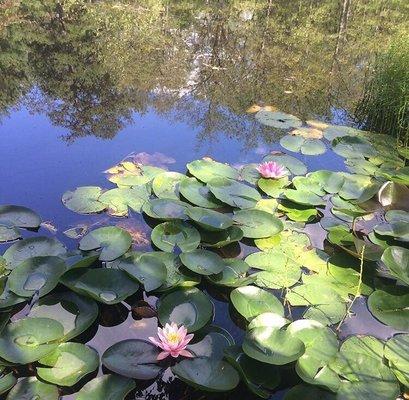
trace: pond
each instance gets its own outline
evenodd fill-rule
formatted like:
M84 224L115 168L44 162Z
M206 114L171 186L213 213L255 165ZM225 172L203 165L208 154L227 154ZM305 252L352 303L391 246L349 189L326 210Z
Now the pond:
M408 8L405 1L206 1L52 1L6 0L0 6L0 211L0 397L8 400L141 399L155 400L222 399L397 399L409 385L409 249L409 175L407 159L408 98L384 110L376 100L374 82L380 82L376 63L407 35ZM156 329L172 322L185 325L194 336L185 349L194 359L182 356L157 361L158 347L148 341L150 336L159 340ZM395 75L384 78L402 85L394 63ZM170 331L169 341L184 337Z

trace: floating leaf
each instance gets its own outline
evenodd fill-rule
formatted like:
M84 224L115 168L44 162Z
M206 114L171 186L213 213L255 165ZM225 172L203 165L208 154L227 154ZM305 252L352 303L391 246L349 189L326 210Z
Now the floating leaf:
M167 222L157 225L153 230L151 234L151 238L155 246L164 251L172 252L175 246L181 249L182 252L187 252L195 250L199 246L201 239L199 231L187 223L178 221L170 221L172 222Z
M235 226L232 226L222 231L208 231L202 230L200 233L203 246L210 247L220 248L229 244L240 241L243 237L243 233L241 229Z
M101 250L99 258L102 261L112 261L124 254L130 247L132 243L132 239L129 233L123 229L113 226L106 227L102 227L92 231L82 238L79 244L79 248L84 251Z
M286 189L284 193L285 197L290 200L296 203L303 205L312 206L310 205L317 206L323 206L327 203L322 198L311 191L303 190Z
M319 388L313 386L301 385L296 385L289 390L285 395L284 400L298 400L302 399L327 400L336 400L336 395L332 393Z
M225 265L223 259L217 254L210 251L201 249L198 249L190 252L182 253L180 256L181 261L187 268L196 273L203 275L207 275L218 274L223 270Z
M386 222L378 225L374 227L374 230L377 234L385 236L390 236L397 240L407 242L409 241L409 212L401 211L388 211L385 215Z
M393 276L404 282L409 286L409 250L405 248L396 246L389 246L384 252L382 256L382 260L389 270Z
M315 207L311 208L311 206L299 204L292 202L283 200L278 206L278 209L286 214L289 219L296 222L310 222L316 219L318 214L318 211Z
M152 183L152 187L153 191L158 198L179 199L179 185L181 181L186 176L177 172L163 172L163 173L156 175Z
M97 369L99 365L99 357L97 352L84 344L78 343L62 343L51 353L39 360L39 363L48 367L37 367L37 374L42 380L61 386L73 386L85 376Z
M282 129L296 128L302 126L302 121L298 118L290 114L288 114L278 111L275 112L266 110L260 110L255 116L256 120L262 124L271 127Z
M88 186L84 187L79 187L72 191L68 191L64 193L62 197L62 201L65 206L72 211L83 214L97 213L105 210L107 206L103 203L99 201L99 197L100 197L103 191L100 187L92 186Z
M76 400L100 400L104 398L111 400L123 400L129 392L133 390L136 386L135 382L130 379L116 375L102 375L102 376L95 378L83 386L77 395Z
M167 199L152 199L144 204L143 211L149 216L156 219L166 220L181 219L187 219L187 213L190 206L186 203L179 200Z
M211 319L213 315L213 305L208 296L201 291L195 288L188 288L190 289L178 290L165 295L159 299L158 306L158 317L161 324L164 325L168 323L174 322L179 325L184 325L190 333L198 330L205 326Z
M329 140L331 141L337 138L340 138L346 136L354 136L360 133L361 131L352 127L335 125L331 125L324 129L324 137Z
M238 179L239 175L238 171L230 166L210 159L200 159L187 164L187 168L191 174L201 181L207 183L212 179L218 177L228 178L233 179Z
M121 163L119 169L115 170L109 169L111 170L105 171L109 173L108 180L118 185L118 187L131 186L138 186L146 184L152 181L156 175L163 173L166 170L154 166L146 165L136 164L129 162L125 163Z
M272 179L260 178L257 182L258 187L265 193L270 196L276 198L280 197L280 195L284 192L284 188L288 186L290 182L287 176L279 179Z
M212 231L221 231L227 229L233 225L233 221L231 218L224 214L213 210L209 210L205 208L197 207L192 207L187 210L187 214L191 220L192 220L196 223L201 227L207 230Z
M44 400L59 400L59 394L58 389L56 386L44 383L40 381L35 377L24 377L12 388L7 397L7 400L35 400L39 399Z
M16 227L9 227L0 225L0 242L4 242L11 241L21 238L20 230Z
M325 153L326 149L325 144L321 140L317 139L308 139L302 136L296 136L292 134L291 135L287 135L280 139L280 145L290 151L296 152L300 152L306 155L319 155Z
M180 194L190 202L195 205L206 208L218 208L222 206L221 202L215 198L205 183L199 181L193 177L185 177L180 181L179 188Z
M332 148L335 153L343 157L348 158L354 158L358 155L361 157L369 157L374 156L378 153L376 151L370 142L364 138L356 136L344 136L335 139L332 144ZM326 133L323 134L326 135Z
M291 135L295 135L300 136L306 139L322 139L323 137L323 133L321 129L326 129L322 126L327 126L326 124L315 121L315 125L321 126L321 128L317 128L316 126L309 127L302 127L291 131ZM311 125L307 121L307 124ZM310 121L310 123L312 122L314 121Z
M105 367L114 372L124 377L143 380L148 380L153 379L161 372L162 368L157 363L157 356L160 354L158 348L149 342L137 339L130 339L122 341L116 343L107 349L102 356L102 362Z
M0 205L0 226L10 227L8 228L16 227L34 229L38 228L41 224L41 220L40 216L30 209L25 207L12 205Z
M233 219L235 223L243 232L244 237L251 238L262 238L271 236L276 234L283 230L283 224L280 219L267 212L261 210L255 209L248 210L242 210L238 211L234 214Z
M207 278L213 283L219 285L231 287L238 287L248 285L255 281L255 277L249 277L247 273L250 267L247 263L239 259L232 258L230 259L224 259L225 266L223 270L219 274L211 275Z
M398 334L393 337L386 342L384 350L384 356L388 361L390 367L398 379L404 386L408 387L409 385L409 334Z
M12 374L14 373L9 373L0 377L0 395L8 391L14 386L15 386L17 382L17 378Z
M140 186L135 186L131 188L120 188L112 189L103 193L99 198L100 202L106 205L109 214L115 216L127 216L128 214L129 208L136 212L140 212L144 203L149 200L150 193L145 184Z
M305 164L301 161L293 157L283 153L278 154L271 154L266 156L263 160L264 162L273 161L285 167L294 175L303 175L307 173L307 168Z

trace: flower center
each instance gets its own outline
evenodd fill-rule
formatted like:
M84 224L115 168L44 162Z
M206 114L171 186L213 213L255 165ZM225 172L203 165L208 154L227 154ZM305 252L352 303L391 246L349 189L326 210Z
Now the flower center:
M169 333L167 336L167 338L168 342L172 343L176 343L178 342L180 338L178 334L179 333Z

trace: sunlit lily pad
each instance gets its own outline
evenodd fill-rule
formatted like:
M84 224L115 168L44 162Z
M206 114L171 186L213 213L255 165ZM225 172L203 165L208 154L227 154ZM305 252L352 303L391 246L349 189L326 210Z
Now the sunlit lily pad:
M151 291L156 289L165 283L167 276L166 264L156 257L152 257L150 253L140 254L136 253L121 260L118 266L118 268L128 273L132 277L142 284L143 284L146 291Z
M153 191L158 198L179 199L179 185L181 181L186 176L177 172L165 172L155 176L152 183L152 187Z
M123 400L129 392L133 390L136 386L135 382L131 379L115 375L108 374L95 378L83 386L83 387L77 394L76 400L100 400L104 398L111 400Z
M10 362L18 364L27 364L36 361L50 353L58 346L58 342L64 335L64 328L60 323L52 319L46 318L24 318L12 323L8 324L2 332L0 339L0 357Z
M322 154L326 152L326 146L321 140L317 139L308 139L301 136L287 135L280 139L280 145L286 149L293 152L299 152L305 155L318 155Z
M190 252L182 253L180 256L181 261L187 268L196 273L203 275L207 275L218 274L223 270L225 265L223 259L217 254L210 251L201 249L198 249Z
M39 381L36 377L25 377L20 380L12 389L7 396L7 400L46 400L59 400L59 395L58 389L56 386Z
M206 357L200 357L196 358L183 360L172 367L172 372L180 379L188 384L204 391L217 392L229 391L235 388L238 384L240 379L236 370L228 363L222 360L217 360Z
M270 292L253 286L243 286L233 290L230 295L230 299L233 305L240 314L248 320L250 320L260 314L267 312L273 312L280 315L284 315L284 310L283 306L276 296Z
M390 367L398 379L404 386L409 387L409 334L398 334L393 337L386 342L384 350L384 356L388 361Z
M38 303L30 310L29 317L42 318L50 318L59 322L64 327L64 335L63 340L67 341L77 336L89 328L96 319L99 311L96 303L92 300L86 297L81 296L73 292L63 292L49 295L40 299Z
M107 210L110 215L117 216L128 216L129 208L136 212L140 212L143 205L149 198L150 194L145 184L140 186L135 186L131 188L120 188L112 189L103 193L99 198L100 202L106 205Z
M191 203L197 206L208 208L218 208L222 206L221 202L215 198L205 183L199 181L193 177L184 177L180 182L179 187L179 191L181 195Z
M68 271L61 279L61 282L70 289L78 293L92 298L102 303L109 304L116 304L121 302L138 290L139 286L137 282L129 278L128 274L121 270L111 269L99 268L97 269L76 269Z
M151 199L150 201L146 202L143 207L143 211L149 216L156 219L166 220L181 219L187 219L187 212L190 206L186 203L179 200L169 199Z
M198 289L194 288L188 288L190 289L178 290L165 295L159 299L158 306L158 317L161 324L164 325L168 323L174 322L179 325L184 325L190 333L198 330L205 326L211 319L213 315L213 305L208 296Z
M240 208L242 209L253 208L257 202L261 197L257 190L249 186L231 179L220 177L214 178L208 181L207 185L215 197L222 202L234 207Z
M358 203L361 203L370 199L376 194L377 194L380 187L380 183L376 181L372 178L368 176L364 175L352 174L344 174L344 182L341 188L338 193L343 199L350 200L354 200Z
M238 171L229 165L218 162L208 159L202 159L200 160L196 160L186 165L190 173L198 179L203 182L207 183L212 179L218 177L228 178L233 179L238 179L239 175Z
M138 186L146 184L152 181L155 176L165 172L164 169L149 165L143 165L139 164L127 163L126 165L131 168L124 168L109 175L108 180L114 183L119 187L132 186Z
M219 248L241 240L243 237L243 233L241 229L235 226L232 226L222 231L207 231L202 229L200 233L203 246Z
M102 356L102 362L105 367L114 372L124 377L143 380L149 380L154 378L161 372L162 368L157 363L157 357L159 354L159 349L149 342L137 339L130 339L122 341L116 343L106 350Z
M260 110L255 116L256 120L262 124L270 127L282 129L296 128L301 126L302 122L300 119L293 115L278 111L273 112L273 111L264 110Z
M176 245L183 252L188 252L194 250L199 246L201 239L199 231L192 226L184 222L176 221L170 221L157 225L153 230L151 234L152 242L160 249L171 253Z
M318 209L309 205L305 205L296 203L295 202L282 200L282 201L278 206L278 210L284 212L289 219L296 222L310 222L316 219L318 215Z
M280 219L267 212L261 210L253 209L247 210L240 210L234 214L233 219L235 223L243 232L244 237L251 238L262 238L271 236L276 234L280 232L283 228L283 224Z
M72 191L68 191L64 193L62 197L62 201L65 206L72 211L83 214L95 213L103 211L107 206L103 203L99 201L99 198L103 192L102 188L94 186L87 186L85 187L79 187Z
M8 391L14 386L15 386L17 382L17 379L12 372L11 374L11 372L0 377L0 395Z
M222 213L204 208L198 207L192 207L187 210L187 214L191 220L192 220L196 223L201 227L210 231L221 231L227 229L233 225L233 220L228 216Z
M44 296L56 287L60 278L66 270L65 262L58 257L51 256L49 257L36 257L30 258L21 263L15 268L11 272L8 278L10 287L13 292L19 296L26 297L32 297L36 292L40 296Z
M284 178L276 179L272 179L260 178L257 182L258 187L265 193L270 196L276 198L277 198L284 192L284 188L288 186L291 182L289 181L288 177L282 177Z
M37 374L44 381L62 386L73 386L85 376L99 367L99 357L97 352L84 344L78 343L62 343L51 353L39 360L39 363L48 367L37 367Z
M66 254L66 249L64 245L55 238L49 238L40 236L42 237L34 237L18 241L7 249L3 256L6 260L8 269L14 269L18 265L29 258L43 256L60 256Z
M377 152L369 141L362 137L354 136L344 136L335 139L332 143L332 148L335 153L343 157L348 158L353 158L358 155L361 157L367 157L376 156Z
M271 154L264 157L263 161L267 162L268 161L273 161L285 167L294 175L303 175L307 173L307 168L305 164L301 161L296 158L291 156L284 153L278 154Z
M132 239L129 233L123 229L113 226L106 227L102 227L92 231L82 238L79 245L80 250L86 251L95 250L101 250L99 258L102 261L112 261L124 254L130 247L132 243Z
M388 268L392 275L404 282L409 286L409 250L405 248L396 246L389 246L384 252L382 256L382 260Z
M346 136L355 136L361 132L357 129L351 127L340 125L331 125L324 129L324 137L329 140L331 141L337 138L343 137Z
M322 198L314 193L315 192L305 190L301 190L287 189L284 193L285 197L290 200L294 202L302 205L313 206L323 206L327 203Z

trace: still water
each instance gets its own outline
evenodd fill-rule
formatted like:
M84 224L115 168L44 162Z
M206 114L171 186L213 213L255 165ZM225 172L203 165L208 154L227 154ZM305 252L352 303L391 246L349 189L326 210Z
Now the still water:
M89 185L108 187L104 171L132 152L145 153L172 170L184 172L186 162L206 156L235 165L258 161L268 152L282 149L277 141L283 133L260 126L246 110L254 103L270 105L304 119L318 119L329 123L359 126L355 112L371 74L370 63L405 26L404 1L365 1L229 1L183 2L152 1L87 1L72 0L60 2L23 0L19 2L5 1L0 3L0 203L29 206L57 228L56 237L72 249L77 242L62 235L64 230L82 223L104 224L100 217L82 217L69 211L61 202L61 196L66 190ZM146 337L156 329L156 319L135 320L119 307L107 309L105 314L118 316L99 323L85 340L101 353L114 342L131 337ZM189 392L181 384L155 385L139 395L147 399L171 399L206 398ZM329 151L321 157L293 154L308 165L310 171L321 169L345 170L343 159ZM224 326L238 339L244 333L228 316L228 304L215 294L217 324ZM363 325L368 327L365 305L356 305L363 310L363 324L351 318L345 325L345 332L361 332ZM149 238L149 230L137 214L131 222ZM389 335L374 324L372 328L382 337ZM139 250L149 249L149 244L142 240ZM8 245L0 245L1 254Z

